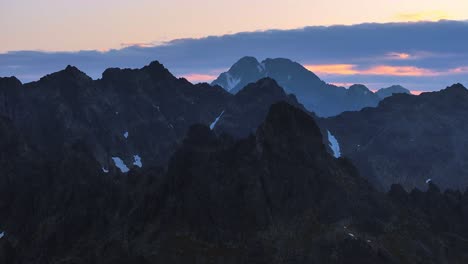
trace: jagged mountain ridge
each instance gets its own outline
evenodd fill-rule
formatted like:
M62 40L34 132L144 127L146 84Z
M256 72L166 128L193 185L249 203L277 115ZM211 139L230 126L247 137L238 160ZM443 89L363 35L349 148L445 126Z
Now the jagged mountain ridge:
M205 125L192 126L179 149L174 154L166 171L155 168L148 168L115 177L108 177L102 174L98 164L83 142L77 143L51 164L45 156L29 148L8 120L0 119L0 164L10 163L10 167L1 166L0 227L6 234L0 241L0 260L7 264L40 263L185 263L189 262L236 263L389 263L463 263L467 261L466 245L468 211L467 205L468 193L452 192L441 193L433 184L428 192L414 191L408 194L398 185L393 186L388 196L373 189L346 159L335 159L326 152L320 130L310 115L284 102L273 105L265 120L254 135L238 140L223 136L219 137ZM18 157L19 164L9 162L12 156ZM34 164L34 168L23 166L22 162Z
M375 107L384 95L401 92L408 92L405 88L399 89L394 87L387 91L383 90L379 93L375 94L366 87L362 85L354 85L347 89L326 83L313 73L298 63L285 58L266 59L260 63L253 57L243 57L230 68L227 72L221 73L219 77L211 83L214 85L220 85L228 91L235 94L249 83L255 82L261 78L268 77L275 79L282 88L288 93L294 94L303 105L310 111L324 117L333 116L345 111L354 111L359 110L365 107Z
M466 135L468 131L468 91L460 84L456 84L438 92L424 93L418 96L406 94L398 94L385 99L375 108L367 108L357 112L347 112L335 117L321 120L321 124L335 135L341 147L343 155L349 157L365 177L378 186L387 189L394 183L399 183L409 190L415 187L422 189L427 188L427 181L435 181L441 188L464 189L468 185L467 164L468 157L465 150L468 143Z
M23 84L14 77L0 79L0 113L11 119L17 128L24 132L26 141L51 157L59 155L65 146L69 146L78 140L82 140L91 147L93 153L105 172L125 171L143 166L163 165L181 142L189 126L196 123L211 124L222 111L226 110L216 130L239 136L244 136L254 131L264 118L270 105L283 99L299 106L295 99L287 94L274 82L263 80L267 84L251 89L251 94L232 95L219 87L212 87L207 84L194 85L183 79L176 78L162 65L156 61L141 69L126 69L110 68L105 71L101 79L93 80L74 66L69 66L63 70L46 76L35 82ZM241 109L249 99L251 97L249 123L237 116L236 123L231 123L231 127L224 125L230 116L237 115L231 109ZM257 89L262 92L256 94Z
M71 65L59 72L48 75L35 82L22 85L16 78L0 78L0 113L10 118L18 129L24 131L27 141L34 144L49 155L56 156L64 145L69 145L78 139L84 140L88 145L93 146L93 153L105 169L112 169L112 157L120 157L127 165L132 168L133 156L138 155L143 158L143 162L153 165L163 163L172 152L191 124L196 123L209 123L231 96L219 88L214 88L205 84L193 85L184 79L177 79L158 62L154 62L143 68L135 70L110 68L104 72L102 79L93 80Z
M128 169L137 169L142 166L164 165L173 152L181 142L189 126L195 123L211 124L217 134L227 133L239 139L253 133L265 117L271 104L281 101L286 101L306 111L295 96L286 94L276 81L266 78L249 85L235 95L229 94L218 87L214 88L205 84L193 85L183 79L177 79L159 63L155 62L141 69L109 69L104 72L102 79L93 80L71 65L64 70L47 76L37 82L22 84L15 78L0 78L0 113L12 119L15 126L22 131L27 142L49 157L59 157L65 147L73 145L76 141L81 140L91 147L91 151L101 165L104 173L120 172L122 168L114 158L120 158ZM357 154L349 150L348 139L353 135L337 136L338 140L334 141L335 128L323 124L321 133L331 138L323 139L330 153L343 154L351 157L360 170L376 185L388 189L392 183L399 182L409 189L414 187L425 188L427 179L438 180L444 173L444 165L436 165L441 159L430 164L434 167L428 175L428 167L422 167L416 175L424 171L426 176L417 176L418 179L396 177L393 173L378 175L382 180L375 180L375 172L369 169L369 161L386 159L402 162L397 168L405 173L415 169L399 158L397 153L386 153L368 159L364 156L358 160L352 157ZM463 188L468 184L461 175L464 168L458 164L454 173L458 175L438 184L443 188ZM357 128L350 124L343 125L341 129L346 132L348 126L364 137L373 131L373 122L363 121L363 128ZM361 85L354 85L346 91L351 94L367 93L367 88ZM414 144L400 143L408 147L408 152L431 153L431 149L422 151ZM388 145L393 138L383 138L382 145ZM463 131L464 128L452 123L453 129ZM358 142L365 142L366 138L361 138ZM463 164L463 160L451 163ZM452 138L457 141L461 134ZM374 119L380 119L380 112ZM444 107L451 108L450 102ZM376 161L377 166L384 164ZM367 129L363 133L359 129ZM400 157L412 155L408 153ZM308 114L315 118L314 113Z

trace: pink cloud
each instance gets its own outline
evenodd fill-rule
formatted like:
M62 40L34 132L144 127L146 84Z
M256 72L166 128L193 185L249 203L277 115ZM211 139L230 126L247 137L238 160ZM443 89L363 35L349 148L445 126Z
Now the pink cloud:
M389 53L387 53L386 56L387 57L391 59L396 59L403 60L408 59L413 56L407 53L391 52Z
M450 72L454 74L463 74L468 73L468 66L463 66L465 67L459 67L451 69Z
M356 83L342 82L330 82L332 83L328 83L339 87L348 87Z
M358 65L352 64L324 64L320 65L305 65L305 68L317 74L322 75L376 75L399 76L428 77L426 76L441 76L445 75L462 74L468 73L468 66L459 67L451 69L439 71L430 69L412 66L402 66L380 65L374 66L364 69L358 68Z

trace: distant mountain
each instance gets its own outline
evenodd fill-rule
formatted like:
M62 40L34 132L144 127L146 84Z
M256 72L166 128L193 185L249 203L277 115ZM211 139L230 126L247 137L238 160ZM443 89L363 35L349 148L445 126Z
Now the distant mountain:
M244 139L234 140L224 136L217 136L207 125L194 125L189 128L187 135L170 160L167 170L159 168L147 168L112 177L103 174L99 164L82 141L74 144L52 161L23 141L21 134L7 118L0 119L0 263L19 263L227 263L442 263L466 263L468 256L466 251L468 232L468 193L449 191L443 193L431 183L427 192L415 190L408 194L400 185L394 185L388 194L376 191L357 171L347 159L337 159L327 154L319 128L310 115L282 101L273 105L255 133Z
M229 71L222 73L217 79L212 82L212 85L218 85L235 94L248 84L257 81L262 78L267 77L275 79L282 88L288 93L294 94L297 98L308 110L325 117L336 115L345 111L354 111L359 110L365 107L376 107L381 98L362 85L358 86L353 86L348 89L325 83L316 75L299 64L290 60L281 58L273 59L267 59L259 63L256 58L250 57L243 57L230 68Z
M336 137L343 155L350 158L363 174L378 186L388 190L393 183L399 183L409 190L416 187L422 189L427 188L427 183L431 181L436 183L442 188L465 189L468 185L468 154L466 150L468 143L468 91L459 83L438 92L424 93L418 96L406 94L398 94L385 99L375 108L367 108L357 112L347 112L335 117L321 120L322 126L330 131Z
M384 98L394 95L392 94L403 93L410 94L410 91L407 89L399 85L394 85L386 88L382 88L377 91L376 94L380 99L386 99Z

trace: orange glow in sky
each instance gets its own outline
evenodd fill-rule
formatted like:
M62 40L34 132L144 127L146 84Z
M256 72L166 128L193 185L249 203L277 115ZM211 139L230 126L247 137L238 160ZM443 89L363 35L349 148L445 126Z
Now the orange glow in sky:
M411 90L411 92L410 90L411 94L415 95L419 95L424 92L427 92L425 91Z
M217 75L203 74L189 74L181 76L182 77L193 83L205 82L209 83L213 81L213 80L217 78Z
M435 21L445 19L450 19L451 15L447 12L442 10L426 10L424 11L412 13L401 13L396 16L397 21Z
M323 65L305 65L305 68L319 75L376 75L399 76L411 76L416 77L431 76L435 76L455 74L468 74L468 67L460 67L448 70L449 71L438 71L412 66L401 66L379 65L364 69L359 69L357 65L349 64L325 64Z

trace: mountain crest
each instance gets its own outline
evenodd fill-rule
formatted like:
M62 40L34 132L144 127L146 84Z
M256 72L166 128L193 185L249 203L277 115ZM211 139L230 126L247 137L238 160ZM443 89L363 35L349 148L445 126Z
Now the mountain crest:
M466 93L468 91L461 83L458 83L454 84L450 86L445 89L443 90L447 92Z
M365 85L361 84L355 84L351 86L348 89L349 92L356 93L367 93L371 92Z
M40 79L40 81L56 81L60 82L67 81L92 81L92 78L80 70L76 67L69 65L68 64L66 68L62 70L45 76Z
M250 56L245 56L238 60L231 68L232 69L234 69L248 66L252 66L257 67L259 64L258 60L254 57Z
M273 95L277 95L286 96L286 94L283 89L282 89L274 79L266 77L261 79L254 83L249 84L241 90L238 92L239 96L244 96L246 95L253 96L251 95L260 96L263 94Z
M324 155L326 152L321 133L319 128L312 117L300 109L286 102L282 101L272 105L264 122L257 131L257 140L262 148L274 149L275 154L289 156L289 158L306 159L317 154Z
M142 70L146 71L154 78L175 78L169 71L165 66L158 61L152 61L149 65L145 66Z
M0 88L3 87L18 87L22 85L22 82L18 79L16 77L12 76L13 77L0 77Z
M61 72L67 74L75 78L91 78L88 76L83 72L76 67L71 65L67 65L67 67Z

